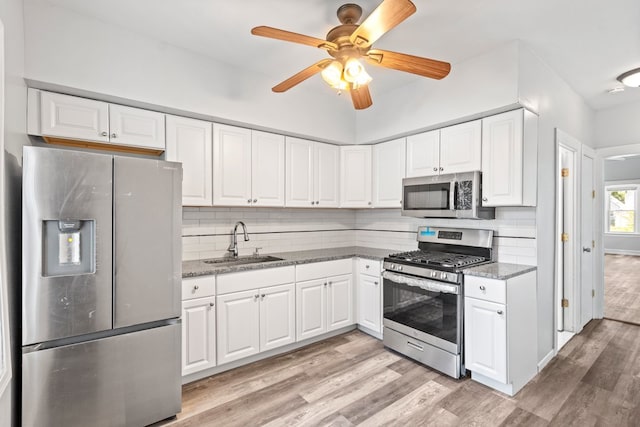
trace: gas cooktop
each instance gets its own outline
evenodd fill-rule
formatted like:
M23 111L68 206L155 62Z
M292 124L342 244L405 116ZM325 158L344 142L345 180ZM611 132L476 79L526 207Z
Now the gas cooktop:
M405 261L409 263L434 267L455 268L455 269L469 266L481 263L486 262L486 258L480 256L432 251L417 250L413 251L405 252L390 255L388 258L399 261Z

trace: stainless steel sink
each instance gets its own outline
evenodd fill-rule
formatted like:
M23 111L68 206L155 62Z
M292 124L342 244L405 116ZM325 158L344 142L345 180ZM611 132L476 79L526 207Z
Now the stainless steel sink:
M228 257L213 259L204 260L203 262L207 264L211 264L217 266L229 266L250 264L277 261L283 260L281 258L270 256L240 256L235 258L231 257Z

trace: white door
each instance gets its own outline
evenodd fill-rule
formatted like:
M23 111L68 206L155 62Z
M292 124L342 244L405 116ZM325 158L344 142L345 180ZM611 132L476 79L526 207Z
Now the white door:
M594 253L595 244L594 227L595 197L594 166L594 156L585 154L586 147L583 148L581 175L581 261L580 284L581 301L580 330L593 318L593 304L595 295L594 286L594 268L595 264Z
M372 190L371 171L371 146L344 146L340 148L341 157L340 162L340 201L340 206L352 208L363 207L371 207L372 203L371 194Z
M259 309L259 290L247 291L218 296L217 301L218 348L217 355L218 364L222 364L258 353L260 344Z
M183 301L182 306L182 376L216 366L216 326L215 297L207 297Z
M260 314L260 351L263 351L279 347L296 341L295 327L296 322L295 315L295 284L287 284L285 285L277 286L261 289Z
M485 118L482 122L482 198L484 206L514 206L523 204L523 110L521 109Z
M213 124L214 140L213 151L214 172L213 191L214 205L233 206L252 206L251 183L251 152L252 146L250 129L241 128L225 125Z
M357 298L358 304L358 324L378 333L382 331L381 326L381 282L379 277L359 274Z
M315 143L311 141L295 138L286 137L286 154L285 195L287 207L312 207L315 205L314 194L314 155Z
M317 279L315 280L296 283L296 321L297 341L299 341L325 333L327 330L327 314L326 289L327 283L326 279Z
M124 106L120 105L110 104L109 109L110 131L110 142L114 144L124 145L165 151L165 115L157 112Z
M446 174L481 170L481 149L482 143L481 136L481 121L477 120L441 129L440 134L440 174Z
M252 198L253 196L252 204L255 206L272 206L283 207L285 202L285 147L284 136L270 133L256 131L252 131Z
M439 174L440 158L440 130L435 130L407 137L406 144L406 177L430 176Z
M183 167L182 190L182 204L186 206L211 206L213 201L212 190L212 172L213 168L212 157L212 123L204 121L175 116L166 116L167 145L166 152L166 160L171 161L181 162Z
M99 101L42 91L40 95L41 124L41 132L43 136L53 136L88 141L109 142L109 104Z
M465 363L466 369L486 376L502 383L507 383L507 362L506 309L504 305L471 298L465 298Z
M352 274L347 275L335 276L327 278L328 287L327 298L327 307L328 311L327 318L328 323L327 330L330 331L354 324L354 316Z
M373 166L372 170L373 192L373 207L388 207L397 208L401 207L402 191L402 180L405 176L406 151L405 146L405 138L374 145L372 151Z
M340 152L339 147L333 145L322 143L315 143L314 182L314 195L316 207L338 207L340 201L339 197L340 185L340 171L339 167L340 161Z

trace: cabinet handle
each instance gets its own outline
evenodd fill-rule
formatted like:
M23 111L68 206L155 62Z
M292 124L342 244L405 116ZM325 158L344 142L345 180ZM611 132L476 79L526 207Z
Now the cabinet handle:
M253 199L253 203L257 203L257 199Z
M487 288L483 285L479 285L481 286L479 287L481 291L485 291L486 289Z
M214 307L215 304L212 302L210 302L209 305L210 307Z
M483 197L482 200L483 202L487 202L488 200L488 198L487 197Z
M199 287L198 285L194 285L193 288L194 291L196 291L200 288Z
M498 315L502 315L503 313L503 311L502 310L498 310L497 313Z
M105 137L109 136L108 135L108 132L104 131L100 133L100 136Z
M437 169L439 168L435 167L434 166L433 171L437 171L436 172L439 170Z
M117 139L117 134L116 133L112 133L111 136L111 138L115 139L116 137Z

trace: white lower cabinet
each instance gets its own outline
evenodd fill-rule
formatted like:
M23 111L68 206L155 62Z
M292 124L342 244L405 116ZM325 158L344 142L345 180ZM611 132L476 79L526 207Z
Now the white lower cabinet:
M382 280L380 276L381 266L379 261L374 261L366 259L359 259L358 263L357 296L357 324L375 333L382 334Z
M215 296L200 298L184 301L182 304L182 323L183 327L182 342L182 375L188 375L209 368L216 366L216 327L215 304Z
M292 283L280 286L276 286L261 290L260 303L260 351L264 351L295 342L296 338L295 327L295 287Z
M464 289L465 293L464 327L465 347L465 368L470 371L472 379L512 396L516 394L523 386L537 374L537 315L536 292L536 272L532 271L506 280L491 279L465 275Z
M326 283L326 279L317 279L309 281L296 283L297 331L297 340L299 341L319 335L327 331L327 312Z
M354 324L353 294L352 273L346 275L330 277L327 280L327 330L331 331Z
M259 290L253 290L217 296L218 313L218 363L222 364L258 353L260 349L259 298Z

